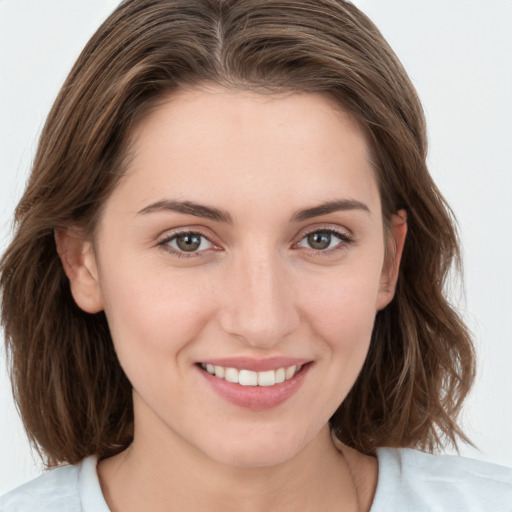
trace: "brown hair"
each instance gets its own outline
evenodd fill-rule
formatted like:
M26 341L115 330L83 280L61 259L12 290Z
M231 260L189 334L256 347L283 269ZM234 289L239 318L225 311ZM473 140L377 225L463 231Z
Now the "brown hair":
M351 392L330 421L339 439L368 454L383 445L415 447L431 451L448 441L456 445L457 437L467 440L455 421L474 376L474 353L467 329L442 293L450 265L460 259L453 217L425 167L427 149L424 117L418 97L402 66L373 23L348 1L328 0L125 0L97 31L83 51L62 88L44 126L27 189L16 210L16 234L1 262L2 318L15 398L30 438L49 466L64 462L74 463L93 452L107 458L130 444L133 434L131 386L118 363L104 313L89 315L76 306L55 247L54 228L75 225L93 230L105 201L122 174L133 125L177 88L212 83L266 93L289 91L324 93L354 117L365 131L374 156L374 165L380 188L384 220L403 207L408 213L408 233L396 294L390 305L377 314L368 358Z

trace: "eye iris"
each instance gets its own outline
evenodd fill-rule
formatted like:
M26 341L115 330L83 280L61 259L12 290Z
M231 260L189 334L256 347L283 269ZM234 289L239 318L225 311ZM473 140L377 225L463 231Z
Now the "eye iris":
M320 250L328 248L331 242L331 234L324 232L316 232L308 235L307 239L309 244L313 249Z
M186 234L181 234L176 237L176 242L178 247L183 251L188 252L192 252L196 250L200 247L201 241L201 236L191 233L184 233Z

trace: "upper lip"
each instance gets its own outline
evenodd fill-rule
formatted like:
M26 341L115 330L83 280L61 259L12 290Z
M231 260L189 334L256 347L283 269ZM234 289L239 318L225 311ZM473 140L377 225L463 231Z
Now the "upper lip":
M200 363L209 364L226 368L234 368L239 370L243 369L258 372L273 370L276 370L280 368L287 368L295 365L300 366L312 361L307 359L281 356L277 356L264 359L260 359L247 357L241 357L219 358L202 360Z

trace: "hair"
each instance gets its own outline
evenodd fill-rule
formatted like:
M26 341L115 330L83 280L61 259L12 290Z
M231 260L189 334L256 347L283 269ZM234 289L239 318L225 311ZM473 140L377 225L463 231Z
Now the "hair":
M84 313L75 303L54 243L55 227L78 226L93 233L106 200L125 170L134 125L178 89L211 84L263 93L300 92L325 94L356 120L363 129L372 152L385 223L399 208L407 211L408 232L395 297L385 309L377 313L368 356L354 386L331 419L331 427L340 440L362 452L372 454L378 446L414 447L431 452L466 438L456 420L474 377L474 351L468 330L443 293L449 270L454 263L460 268L460 254L453 215L431 178L426 167L427 144L425 122L420 101L400 62L372 22L348 1L332 0L124 0L96 32L79 57L55 101L42 132L27 188L15 212L15 237L1 260L2 318L14 396L29 437L48 467L63 463L74 463L93 453L105 458L124 450L133 439L132 388L117 359L105 315Z

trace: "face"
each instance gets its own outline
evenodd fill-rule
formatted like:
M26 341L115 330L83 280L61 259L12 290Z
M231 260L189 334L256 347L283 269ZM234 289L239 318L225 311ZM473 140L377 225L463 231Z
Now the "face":
M108 200L92 244L83 243L83 272L70 281L76 301L87 311L105 310L120 363L134 387L135 442L172 443L190 448L210 459L239 466L268 466L290 459L315 440L353 385L365 359L376 313L392 299L398 255L391 261L385 260L385 241L379 194L366 142L356 123L319 94L264 95L220 89L193 89L174 95L140 124L133 134L133 158L127 173Z

